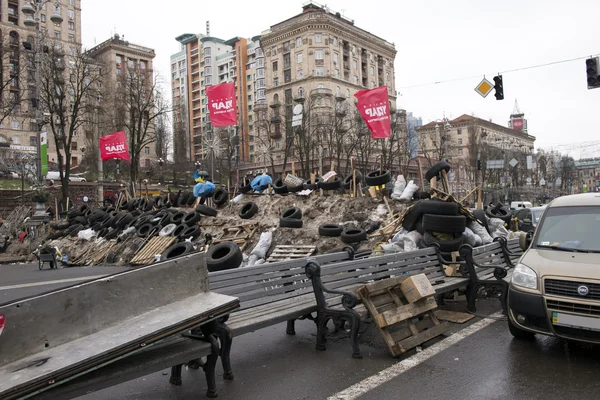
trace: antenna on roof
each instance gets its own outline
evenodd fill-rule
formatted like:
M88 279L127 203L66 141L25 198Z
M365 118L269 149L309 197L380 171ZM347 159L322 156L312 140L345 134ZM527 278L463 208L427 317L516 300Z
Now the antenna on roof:
M206 35L209 36L210 36L210 21L206 21Z

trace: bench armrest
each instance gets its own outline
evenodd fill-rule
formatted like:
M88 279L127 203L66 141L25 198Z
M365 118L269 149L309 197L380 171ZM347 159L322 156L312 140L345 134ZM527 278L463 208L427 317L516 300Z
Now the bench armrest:
M507 276L507 270L511 268L511 265L478 264L473 257L473 249L470 245L466 244L461 246L459 250L460 256L464 259L469 272L470 278L474 281L478 280L475 269L475 267L483 269L493 269L494 277L499 280L501 280Z
M358 296L349 291L327 289L321 279L321 266L315 261L308 261L308 262L305 268L305 272L308 278L311 279L318 307L323 309L327 308L325 297L324 293L331 294L342 295L341 304L347 310L352 310L358 303Z
M494 239L494 241L498 242L500 245L504 255L505 260L508 266L514 268L515 266L510 256L515 257L519 257L519 255L512 252L508 249L508 242L506 238L502 237L499 237Z

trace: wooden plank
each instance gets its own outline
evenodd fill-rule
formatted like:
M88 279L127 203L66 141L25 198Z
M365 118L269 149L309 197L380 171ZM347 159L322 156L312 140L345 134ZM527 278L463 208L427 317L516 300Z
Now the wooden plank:
M474 318L473 314L447 310L434 310L434 314L438 319L455 323L464 323Z
M399 326L398 329L389 329L392 337L395 343L403 340L412 335L411 330L406 326ZM418 331L422 331L430 328L434 326L433 321L429 318L429 314L425 314L422 319L414 324Z
M436 337L442 334L448 330L450 326L448 322L444 322L439 325L433 327L422 332L415 336L410 337L401 341L396 343L396 349L398 353L394 356L400 355L411 349Z
M383 328L403 321L433 309L437 307L436 300L432 297L427 297L429 298L404 306L400 309L385 311L384 313L374 316L374 320L379 327Z
M381 294L389 293L389 289L394 287L400 284L406 280L409 276L400 276L392 278L369 284L364 286L364 290L365 296L374 297Z

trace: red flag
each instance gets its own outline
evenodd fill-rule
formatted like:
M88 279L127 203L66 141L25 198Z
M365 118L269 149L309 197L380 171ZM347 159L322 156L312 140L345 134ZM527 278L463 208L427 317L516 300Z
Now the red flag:
M210 121L215 128L231 126L237 124L236 104L235 93L235 86L233 82L229 82L207 87L206 91L208 98L210 117Z
M387 86L383 86L369 90L364 90L357 92L354 96L358 99L357 107L361 115L365 121L372 134L372 139L386 138L390 137L391 130L388 90Z
M130 162L130 157L127 142L127 138L125 132L121 131L110 135L105 136L100 138L100 146L101 158L103 161L106 160L116 158L122 159Z

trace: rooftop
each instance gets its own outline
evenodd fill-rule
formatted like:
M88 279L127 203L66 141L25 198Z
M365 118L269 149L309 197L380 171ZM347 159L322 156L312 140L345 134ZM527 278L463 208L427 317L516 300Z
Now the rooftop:
M86 52L89 56L93 57L93 56L103 52L114 46L126 47L132 50L140 51L146 53L154 59L155 53L154 49L134 44L124 40L124 36L120 36L119 34L115 34L113 37L105 41L94 47Z
M455 125L472 122L476 122L480 124L499 131L521 137L529 138L535 141L535 137L527 134L507 127L502 125L496 124L487 120L476 117L470 115L464 114L456 118L448 121L451 125ZM418 128L418 130L425 130L430 129L435 127L435 125L439 123L436 121L432 121Z

